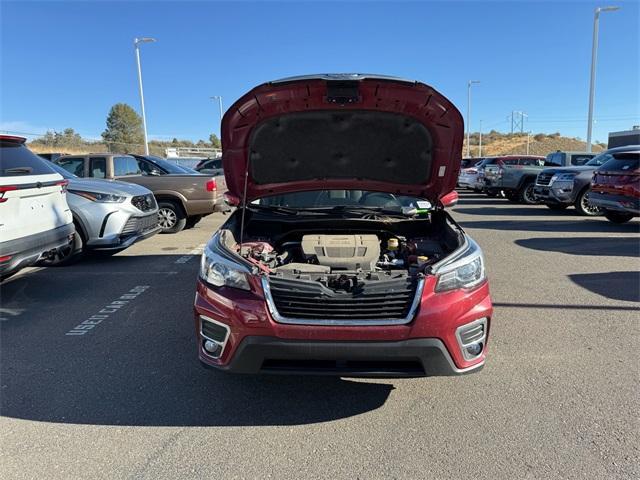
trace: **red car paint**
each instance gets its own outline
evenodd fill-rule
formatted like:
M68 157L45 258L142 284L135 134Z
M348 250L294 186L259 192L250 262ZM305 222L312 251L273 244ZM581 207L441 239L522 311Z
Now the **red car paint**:
M204 365L225 368L233 361L242 342L250 337L265 337L313 342L390 342L417 339L437 339L443 343L457 373L483 365L487 354L486 341L481 354L472 360L465 360L456 337L456 328L486 317L487 339L493 310L487 280L469 289L461 289L435 293L437 278L433 274L426 277L416 316L408 324L377 326L314 326L277 323L270 313L258 275L248 275L249 291L224 286L212 288L202 280L198 279L194 306L196 338L199 359ZM358 189L399 193L427 198L441 208L454 205L459 197L454 189L460 166L463 125L459 112L449 101L430 87L423 84L364 78L360 84L361 100L356 107L389 112L400 112L424 122L434 139L435 149L429 183L425 185L395 185L363 179L327 179L322 181L322 189ZM352 109L356 106L328 104L323 100L327 82L322 79L310 79L303 82L265 84L254 89L235 103L224 116L222 132L223 162L229 192L224 196L229 203L240 206L245 190L247 202L267 195L318 189L318 182L297 181L289 183L259 184L253 183L248 166L248 144L252 128L263 119L298 110L313 109ZM222 354L217 359L207 354L203 347L205 339L200 330L200 316L209 318L229 327L230 333Z
M410 324L397 326L365 327L315 327L280 324L275 322L268 311L260 284L252 277L252 292L241 291L231 288L221 288L217 293L206 286L202 281L198 280L195 304L196 319L195 328L199 331L198 315L203 315L218 319L231 326L231 336L223 354L218 361L207 356L202 347L202 337L198 334L197 341L199 360L213 366L225 366L233 356L237 347L246 336L273 336L289 339L311 340L368 341L383 341L404 340L414 338L438 338L443 341L458 368L463 369L485 361L487 349L485 348L481 356L471 362L464 360L457 345L454 332L457 327L482 317L490 318L494 314L487 282L470 291L459 290L443 293L434 293L435 279L431 276L425 285L418 314Z
M361 98L359 102L337 106L326 101L327 82L321 78L292 83L288 82L267 83L253 89L234 103L224 115L222 125L223 163L229 194L242 199L249 155L247 148L252 129L260 122L269 118L295 111L326 110L370 110L403 114L416 119L427 126L436 145L429 184L393 185L392 192L428 198L435 204L441 196L455 189L461 161L463 123L459 112L451 102L430 86L414 82L381 80L376 78L364 79L360 82L359 91ZM247 179L247 202L267 195L317 189L317 180L272 184L257 184L253 182L249 171ZM390 191L390 183L367 180L330 178L323 181L323 189L355 189L375 191Z

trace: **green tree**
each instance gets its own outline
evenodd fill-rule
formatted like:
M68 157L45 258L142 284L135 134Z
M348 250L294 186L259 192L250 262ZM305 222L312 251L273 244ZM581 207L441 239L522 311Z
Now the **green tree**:
M209 141L214 148L221 148L221 142L217 135L214 133L212 133L209 137Z
M144 137L141 118L132 107L123 103L118 103L112 107L107 117L106 123L107 129L101 134L110 151L116 153L129 153L142 150L144 141Z

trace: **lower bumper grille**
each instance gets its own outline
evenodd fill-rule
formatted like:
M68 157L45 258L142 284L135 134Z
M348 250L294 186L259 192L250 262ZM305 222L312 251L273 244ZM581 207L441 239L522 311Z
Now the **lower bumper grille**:
M152 229L158 225L158 218L157 214L153 214L148 216L140 217L131 217L126 223L122 230L121 234L124 235L132 234L146 231Z
M387 280L366 284L355 292L334 291L315 281L290 280L273 277L262 281L269 306L274 319L281 323L343 325L383 325L408 323L412 320L418 305L422 291L423 281L406 278Z

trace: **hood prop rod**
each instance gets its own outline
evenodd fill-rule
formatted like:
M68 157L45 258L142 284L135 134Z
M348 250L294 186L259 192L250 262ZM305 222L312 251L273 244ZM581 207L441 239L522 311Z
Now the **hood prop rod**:
M247 162L244 174L244 186L242 200L241 204L242 208L241 216L240 231L240 247L239 251L241 257L242 255L242 249L244 233L245 213L246 207L246 203L248 180L248 173L250 158L250 154Z

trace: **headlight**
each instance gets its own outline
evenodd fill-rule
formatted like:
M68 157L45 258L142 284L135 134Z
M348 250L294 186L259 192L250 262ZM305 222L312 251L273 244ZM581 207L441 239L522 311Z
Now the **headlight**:
M216 253L207 246L202 256L199 275L202 280L211 285L218 287L224 286L246 290L251 290L246 276L247 272L242 270L241 266L233 264L231 261Z
M572 182L574 179L576 175L575 173L562 173L560 174L556 174L552 179L552 183L556 181L565 182Z
M91 201L99 202L104 203L122 203L126 198L126 196L117 195L86 191L74 190L68 190L68 192L81 196Z
M464 288L468 289L481 284L486 278L486 274L484 266L484 260L481 249L476 243L468 238L468 245L466 249L448 262L443 264L433 271L437 277L436 292L441 292Z

